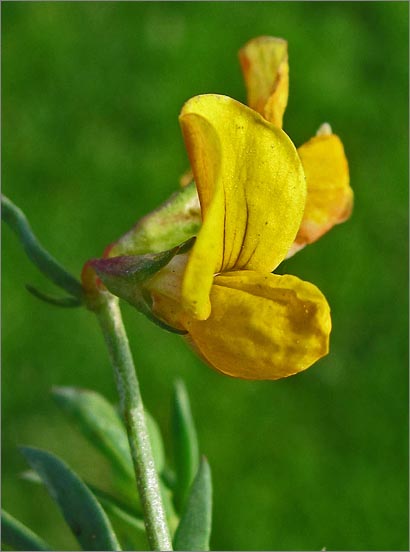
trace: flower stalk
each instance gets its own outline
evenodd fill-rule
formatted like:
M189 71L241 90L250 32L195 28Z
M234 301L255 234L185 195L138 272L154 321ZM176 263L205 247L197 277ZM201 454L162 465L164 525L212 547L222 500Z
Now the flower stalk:
M173 550L161 495L158 476L155 468L151 445L148 434L140 389L127 337L121 315L118 299L110 294L103 292L98 307L93 309L96 314L104 336L114 370L120 401L121 413L127 430L138 490L143 508L146 531L149 544L152 550Z

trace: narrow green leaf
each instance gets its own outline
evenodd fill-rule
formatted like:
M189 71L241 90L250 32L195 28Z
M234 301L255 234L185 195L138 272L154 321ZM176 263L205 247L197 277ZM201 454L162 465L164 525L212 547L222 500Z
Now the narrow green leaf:
M94 391L70 387L53 387L52 394L57 403L62 409L67 414L73 419L86 438L110 461L113 467L126 479L134 481L135 477L129 446L127 434L119 415L114 407L102 396ZM154 457L154 461L158 472L162 471L165 462L164 447L159 427L151 415L146 410L146 419Z
M84 480L85 485L89 488L101 504L103 504L104 500L107 500L114 504L119 508L127 513L132 517L142 520L142 515L140 510L133 505L129 503L115 497L111 494L97 487L92 483L88 481ZM28 482L39 485L43 485L44 483L40 476L35 471L31 470L27 470L20 474L21 478Z
M188 395L184 384L181 380L176 382L174 387L172 415L176 477L176 483L174 491L176 505L178 512L182 511L192 482L198 469L199 460L198 443L197 435L191 411Z
M189 497L174 538L174 549L178 551L188 551L192 550L205 551L209 550L209 544L211 532L212 516L212 485L210 467L205 457L203 457L200 464L197 474L192 485Z
M169 489L174 490L176 483L176 475L174 470L167 464L165 464L164 468L161 474L162 479L165 484Z
M104 397L93 391L71 387L53 387L52 395L59 407L75 422L82 433L111 463L113 467L129 480L134 478L133 468L126 431L116 410Z
M83 481L86 485L93 493L109 517L113 525L115 533L123 545L124 550L146 550L148 546L143 518L140 510L135 508L131 505L122 501L87 481ZM34 470L27 470L20 474L21 478L35 484L43 485L43 481ZM178 521L174 522L174 531ZM169 497L168 501L172 502Z
M16 550L23 550L38 551L53 550L50 546L32 531L4 510L1 511L1 539L2 543L7 545Z
M132 505L126 502L101 489L97 487L93 484L86 481L87 486L97 498L99 502L103 505L104 502L108 501L129 515L129 516L134 518L143 522L143 516L141 512Z
M91 486L91 489L97 498L112 522L116 534L123 545L123 550L148 550L149 547L146 535L144 522L142 518L129 510L126 506L113 497L101 490Z
M150 413L145 409L145 413L147 428L149 435L156 468L158 473L162 472L165 466L165 457L164 446L162 436L158 425L156 421Z
M121 550L110 522L101 506L93 494L75 473L60 459L48 452L30 447L22 447L21 450L31 468L37 472L42 479L52 497L56 502L73 533L84 550Z
M61 264L49 254L39 242L34 234L24 213L9 199L3 195L1 197L1 217L17 235L28 257L31 261L44 275L58 286L64 289L70 294L82 301L83 301L83 290L80 282L63 268Z

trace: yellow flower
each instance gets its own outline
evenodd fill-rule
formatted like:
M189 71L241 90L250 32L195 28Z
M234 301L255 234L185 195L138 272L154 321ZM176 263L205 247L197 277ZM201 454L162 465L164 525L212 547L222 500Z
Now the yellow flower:
M324 123L316 135L298 149L306 177L307 187L307 200L302 222L295 240L287 256L289 257L306 245L315 241L336 224L343 222L350 216L353 204L353 192L349 185L349 170L342 143L337 135L333 134L329 125ZM287 105L289 84L288 50L286 41L278 38L263 36L251 40L240 50L239 56L248 94L248 105L273 124L281 128L284 114Z
M316 240L334 225L350 216L353 195L349 183L348 167L341 142L326 123L320 128L318 134L297 150L282 129L283 115L287 104L289 71L286 41L269 37L260 37L248 42L239 53L248 93L248 107L228 97L216 95L197 96L186 103L181 112L180 121L199 197L200 211L196 196L187 191L188 202L175 218L174 205L182 201L182 195L163 206L107 250L106 255L115 258L94 262L93 266L108 288L142 310L148 293L152 313L167 325L187 333L187 339L207 363L224 374L245 379L276 379L289 376L307 368L328 352L331 323L329 306L324 296L314 285L289 275L280 276L272 273L282 261L306 245ZM195 244L188 253L180 254L178 247L157 258L156 253L181 242L173 241L173 218L181 223L180 237L197 233ZM159 260L160 270L137 290L133 269L140 266L142 257L115 257L115 255L142 255L149 266ZM167 255L175 255L169 263Z
M190 99L181 110L180 121L201 203L202 225L192 250L187 254L177 256L149 282L148 288L152 296L154 313L172 326L186 330L195 348L210 365L227 375L248 379L278 379L304 370L328 352L328 342L331 324L329 307L323 295L316 287L293 276L270 274L286 256L300 227L306 200L306 185L301 161L293 144L284 132L265 120L253 110L227 97L215 95L204 95Z

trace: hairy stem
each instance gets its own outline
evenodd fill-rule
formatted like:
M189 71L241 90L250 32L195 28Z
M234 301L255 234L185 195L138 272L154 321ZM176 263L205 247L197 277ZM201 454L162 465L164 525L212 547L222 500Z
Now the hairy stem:
M105 292L104 297L99 306L95 310L107 344L116 379L120 400L121 411L127 430L137 482L138 489L143 507L145 524L148 540L152 550L172 551L172 545L161 496L158 477L154 463L151 446L148 434L140 389L126 333L124 328L117 298Z

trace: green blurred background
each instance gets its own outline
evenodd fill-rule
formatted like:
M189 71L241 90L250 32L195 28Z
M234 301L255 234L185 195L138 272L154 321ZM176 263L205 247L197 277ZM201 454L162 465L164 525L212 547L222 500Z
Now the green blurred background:
M212 547L220 550L293 549L408 550L407 196L408 114L408 2L252 3L2 3L3 191L25 210L41 241L77 275L86 259L100 255L105 246L173 192L188 163L176 117L188 97L213 91L246 101L236 51L251 37L266 33L289 40L291 87L284 128L298 146L310 138L323 121L328 121L345 142L355 196L354 217L282 265L280 270L313 282L326 294L333 311L331 354L305 373L279 382L244 382L223 377L202 364L177 336L163 332L125 304L123 310L146 404L161 425L166 443L170 444L169 409L173 380L182 376L189 390L202 449L212 465L215 493ZM25 465L16 447L20 444L38 445L63 456L74 468L95 482L107 480L107 467L70 426L49 397L52 385L75 385L94 389L116 402L114 382L104 345L93 316L84 310L63 311L38 302L24 290L25 282L53 291L26 259L9 228L3 228L3 458L3 506L61 550L76 546L46 492L18 478Z

